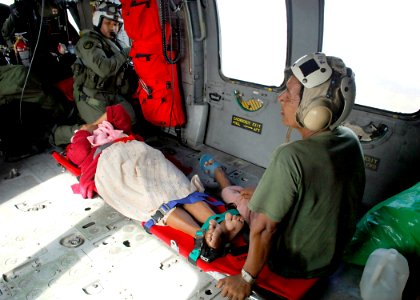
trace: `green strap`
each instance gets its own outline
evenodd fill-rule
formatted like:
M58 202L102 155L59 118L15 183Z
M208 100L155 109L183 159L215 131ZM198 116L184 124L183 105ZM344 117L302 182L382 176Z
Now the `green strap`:
M201 229L196 232L195 239L194 249L190 252L188 259L188 261L194 265L196 265L196 263L199 257L200 257L201 251L203 245L204 239L204 234L206 232L201 230Z
M220 214L217 214L210 216L202 226L200 230L208 231L210 221L214 219L219 224L226 219L225 218L226 213L229 213L233 215L239 215L239 213L237 209L230 209Z
M208 230L210 221L214 219L219 224L226 219L225 218L226 213L229 213L233 215L239 215L239 213L237 209L230 209L220 214L217 214L210 216L202 226L196 233L195 238L195 243L194 248L190 253L188 258L189 262L195 265L197 261L200 256L202 248L204 242L204 235L207 230Z

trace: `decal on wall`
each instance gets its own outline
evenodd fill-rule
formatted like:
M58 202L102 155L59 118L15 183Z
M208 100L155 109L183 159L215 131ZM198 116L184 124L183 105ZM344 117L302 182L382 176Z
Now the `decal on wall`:
M263 126L263 124L258 122L253 121L246 119L233 115L232 114L232 118L231 125L239 127L256 133L261 134Z
M379 166L380 159L379 158L371 157L373 156L364 155L364 160L365 168L373 171L377 171Z
M237 90L235 90L234 93L236 100L238 104L242 109L246 111L253 112L260 110L263 107L264 103L262 100L258 99L252 98L248 100L244 100L243 98L243 94L242 94Z

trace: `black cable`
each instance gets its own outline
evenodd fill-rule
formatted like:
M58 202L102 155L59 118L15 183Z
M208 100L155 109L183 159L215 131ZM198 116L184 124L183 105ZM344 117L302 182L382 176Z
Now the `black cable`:
M44 14L44 10L45 0L42 0L41 8L41 12L39 28L37 39L32 57L30 61L29 67L25 79L20 98L19 109L19 118L21 126L23 124L22 115L22 105L24 92L28 81L33 62L39 42L42 29L42 23Z
M162 43L162 50L166 61L170 64L174 64L179 61L181 57L180 44L181 46L180 38L179 29L176 30L176 39L178 50L178 51L175 58L173 59L169 57L167 53L168 49L167 50L166 35L166 25L168 21L167 16L170 19L169 11L168 6L167 0L160 0L159 4L160 8L161 16L161 21ZM170 51L172 51L172 44L171 47ZM177 19L177 24L178 22L178 17ZM172 37L172 32L171 34L171 39ZM172 30L172 25L171 28Z

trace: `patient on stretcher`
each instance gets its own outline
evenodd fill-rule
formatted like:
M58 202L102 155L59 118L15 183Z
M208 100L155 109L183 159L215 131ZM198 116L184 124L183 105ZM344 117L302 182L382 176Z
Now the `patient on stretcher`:
M204 271L209 271L232 275L240 273L248 253L225 254L225 245L242 231L251 218L246 204L254 190L231 186L219 163L207 155L203 155L200 164L202 170L217 181L222 189L222 197L225 203L234 203L237 209L230 209L222 214L215 214L213 199L202 193L203 188L197 175L190 180L176 166L177 162L172 163L159 151L142 142L142 138L132 134L129 117L120 105L108 107L105 115L92 124L87 124L74 134L71 144L66 148L67 162L69 160L78 166L79 182L72 186L75 193L79 193L85 198L91 198L97 193L111 206L127 217L143 222L143 227L147 230L147 225L153 219L153 223L166 226L156 226L149 231L170 244L173 238L179 246L181 255L188 256L188 260ZM317 282L317 278L305 279L285 278L272 272L265 265L255 283L260 287L291 300L300 299L305 292ZM187 203L168 210L158 221L150 217L161 211L162 203L170 203L174 200L197 198L213 200L210 207L205 200ZM242 242L240 238L234 240L235 247ZM219 212L224 209L215 208ZM212 262L217 257L221 258ZM105 121L110 122L101 125ZM93 141L94 147L89 140Z
M87 124L74 134L71 144L67 147L67 157L81 168L82 173L79 183L73 187L74 191L79 193L86 198L91 198L96 191L106 203L127 217L143 222L147 222L163 204L171 200L183 199L187 197L194 198L195 192L203 192L204 188L198 176L194 175L190 181L181 171L158 150L151 147L144 142L139 137L135 138L131 133L129 116L120 105L108 107L106 114L93 124ZM210 261L221 255L223 246L237 235L244 225L244 218L235 210L230 210L222 215L217 215L211 207L204 201L196 200L172 208L158 221L158 225L167 225L194 237L201 228L201 224L206 224L204 235L205 244L203 250Z

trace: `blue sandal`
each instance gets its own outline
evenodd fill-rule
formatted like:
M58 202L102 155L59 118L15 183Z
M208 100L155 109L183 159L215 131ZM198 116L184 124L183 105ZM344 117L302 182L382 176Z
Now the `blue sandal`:
M213 178L214 178L214 175L215 169L221 167L221 164L215 160L213 156L209 154L204 154L200 159L200 166L203 171L207 174ZM212 161L212 163L208 165L205 165L206 162L209 162Z

